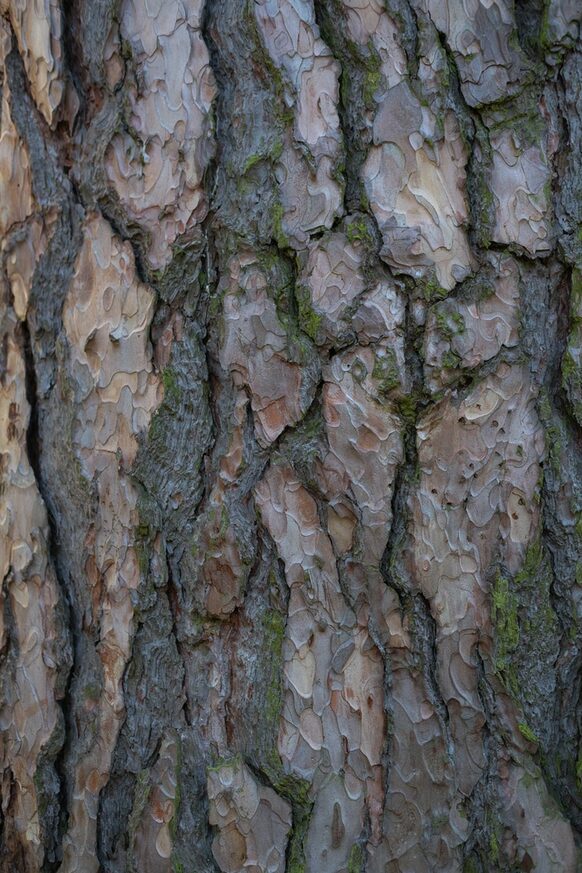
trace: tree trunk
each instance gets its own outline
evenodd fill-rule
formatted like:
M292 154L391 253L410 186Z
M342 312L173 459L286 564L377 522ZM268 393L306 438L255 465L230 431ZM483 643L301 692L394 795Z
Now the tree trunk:
M73 873L399 873L581 870L582 812L582 189L582 53L577 0L364 0L23 0L2 0L1 11L0 232L1 236L0 501L2 782L0 871Z

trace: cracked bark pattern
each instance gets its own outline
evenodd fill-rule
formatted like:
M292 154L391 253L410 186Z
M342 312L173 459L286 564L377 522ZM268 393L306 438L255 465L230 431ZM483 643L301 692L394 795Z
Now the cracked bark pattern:
M579 3L565 0L172 0L3 0L0 4L0 602L0 872L5 873L430 873L576 873L582 863L582 70Z

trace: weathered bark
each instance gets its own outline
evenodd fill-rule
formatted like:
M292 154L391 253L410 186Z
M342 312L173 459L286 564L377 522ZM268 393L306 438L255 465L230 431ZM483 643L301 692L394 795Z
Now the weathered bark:
M1 261L0 502L2 782L0 871L182 873L398 873L580 870L582 831L582 55L579 3L569 0L379 0L4 0L0 5L0 215Z

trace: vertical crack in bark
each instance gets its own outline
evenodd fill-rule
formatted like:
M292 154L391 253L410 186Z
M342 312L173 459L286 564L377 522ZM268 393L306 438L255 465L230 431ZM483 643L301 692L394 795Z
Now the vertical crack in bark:
M433 401L425 388L423 370L423 362L420 352L423 336L423 326L416 321L414 311L416 302L413 289L409 288L409 293L406 299L405 322L405 356L411 379L410 397L400 406L404 430L404 461L397 471L392 500L392 523L387 545L382 560L382 573L386 583L396 590L401 600L403 612L408 615L412 626L413 661L419 660L428 693L437 713L446 740L447 754L454 760L447 705L442 694L437 675L436 625L429 602L410 573L408 556L411 546L410 540L411 504L415 485L419 477L419 463L417 445L417 433L419 416L427 410ZM390 752L391 736L386 736L385 775L387 794L391 767ZM385 660L387 675L389 671L389 654Z
M173 578L172 568L172 564L166 548L164 550L168 580L168 598L173 621L172 632L176 646L182 660L183 672L182 683L183 709L186 725L189 726L193 724L193 714L190 700L189 700L187 680L187 662L183 648L184 644L180 639L179 626L179 594Z
M551 606L558 619L560 630L560 650L556 665L557 692L554 704L554 721L556 729L551 741L553 748L580 747L582 740L582 655L579 633L579 606L574 592L568 589L567 579L577 575L575 559L580 561L582 554L579 546L572 549L571 537L565 537L560 517L564 479L582 476L582 430L566 397L562 380L562 367L571 325L569 290L572 286L572 268L564 270L559 280L549 284L550 294L549 307L553 314L548 342L552 352L543 378L547 401L544 409L547 432L553 444L548 447L549 459L543 484L542 499L544 508L542 538L548 550L552 574L550 589ZM582 804L573 783L578 777L574 775L572 765L564 769L559 756L557 765L550 749L544 747L542 765L553 793L580 839L582 835Z
M67 581L67 563L55 515L54 485L49 486L45 470L46 457L41 432L44 421L41 411L41 398L39 394L37 367L43 370L43 390L46 397L47 372L53 365L54 342L49 336L58 318L58 295L52 282L58 274L62 294L75 256L77 240L66 219L58 219L59 226L39 267L46 274L38 279L39 271L35 271L30 300L34 307L36 284L50 286L33 317L21 322L22 342L26 373L26 394L31 411L26 437L27 452L47 514L49 559L53 568L60 594L61 648L60 655L63 673L59 679L62 689L58 702L63 715L63 734L52 762L59 784L59 795L51 800L49 811L53 817L49 826L52 832L46 835L46 870L55 870L60 861L62 841L68 814L67 778L65 764L69 746L72 714L71 683L76 657L76 644L74 595ZM21 58L14 48L6 60L6 72L12 95L12 112L17 129L31 156L32 182L38 204L45 210L69 208L67 189L47 148L50 135L31 100ZM55 241L62 243L57 270L52 271L51 258ZM59 238L64 230L64 241Z
M26 436L26 442L28 458L34 472L39 488L42 486L42 480L40 462L41 448L39 432L37 386L36 375L29 326L27 321L22 321L21 326L23 337L23 349L26 371L26 395L30 408L30 416ZM51 523L51 540L55 540L55 532Z
M370 144L369 137L359 115L361 108L358 101L358 88L365 88L361 81L364 71L363 66L356 61L353 55L349 58L349 48L342 32L343 21L341 5L334 0L314 0L314 5L316 20L326 44L330 47L341 67L340 80L340 98L338 112L344 147L344 169L345 181L343 197L344 212L349 213L358 212L362 207L362 186L361 171L365 158L366 147ZM336 224L342 219L337 218Z
M65 584L64 577L62 572L58 530L51 508L51 501L43 480L41 460L42 456L42 445L39 427L39 403L35 365L29 326L26 320L21 323L23 338L23 348L26 371L26 395L30 410L30 415L26 438L28 459L33 469L38 489L46 508L49 533L47 545L50 559L54 570L60 594L63 613L64 629L70 638L62 641L64 653L70 649L69 663L61 680L63 684L63 693L59 703L62 712L64 733L61 746L54 759L54 766L59 782L58 811L58 831L50 835L50 843L53 844L46 863L47 872L56 870L61 858L63 836L65 831L68 813L67 796L67 780L65 766L73 709L71 694L71 681L75 665L75 633L69 586Z

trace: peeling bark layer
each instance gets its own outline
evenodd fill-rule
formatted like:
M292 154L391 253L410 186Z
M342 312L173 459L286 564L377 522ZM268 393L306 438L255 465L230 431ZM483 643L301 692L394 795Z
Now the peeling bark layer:
M240 873L407 873L576 872L582 863L582 58L578 3L435 0L5 0L0 3L0 314L0 662L0 871L30 873Z

